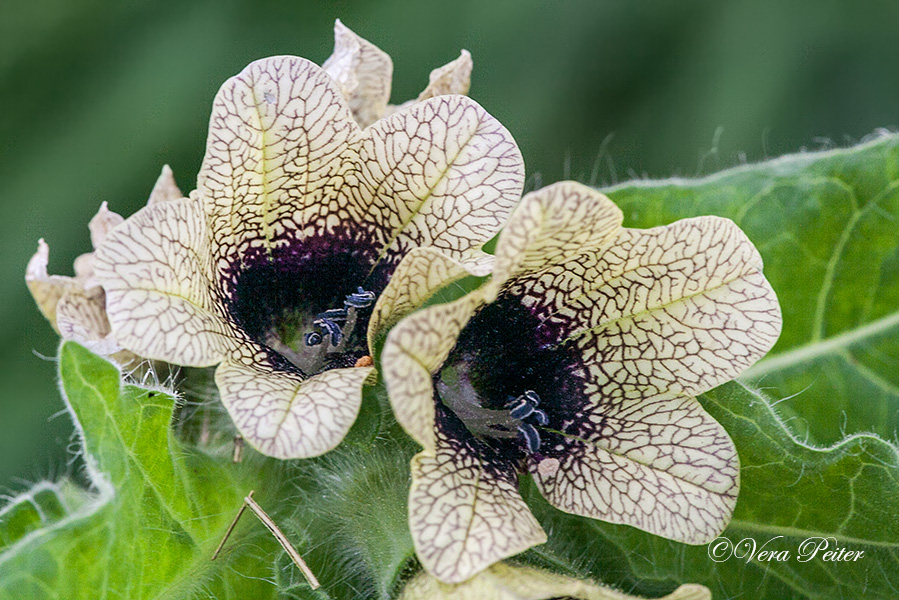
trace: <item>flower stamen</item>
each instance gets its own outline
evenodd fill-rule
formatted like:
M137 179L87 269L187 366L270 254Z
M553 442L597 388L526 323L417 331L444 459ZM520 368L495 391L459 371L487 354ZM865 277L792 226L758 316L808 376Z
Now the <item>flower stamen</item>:
M536 428L529 423L524 422L517 427L518 437L526 446L529 453L532 454L538 452L541 444L541 438Z
M503 409L492 409L484 406L481 398L469 379L464 361L452 368L444 369L440 378L434 383L438 397L463 423L470 433L479 438L518 439L530 455L538 452L541 444L541 438L537 428L547 425L549 420L545 412L537 407L540 402L540 396L533 390L527 390L516 397L510 396Z
M306 346L316 346L322 343L325 337L329 337L331 345L337 347L339 352L341 340L354 329L356 322L356 310L369 307L374 303L376 296L373 291L365 291L362 287L358 287L356 292L346 296L343 308L330 309L318 314L313 322L313 331L304 334L304 342ZM344 322L344 327L339 326L337 322Z
M372 305L376 299L376 294L372 291L365 291L362 287L358 287L356 293L352 293L347 296L344 302L344 306L347 308L365 308Z
M519 396L510 400L505 406L510 409L510 416L523 422L517 426L518 437L526 446L530 454L536 453L539 449L541 442L539 433L534 425L525 421L530 418L540 426L546 426L549 420L545 412L537 407L540 401L539 395L534 390L528 390Z

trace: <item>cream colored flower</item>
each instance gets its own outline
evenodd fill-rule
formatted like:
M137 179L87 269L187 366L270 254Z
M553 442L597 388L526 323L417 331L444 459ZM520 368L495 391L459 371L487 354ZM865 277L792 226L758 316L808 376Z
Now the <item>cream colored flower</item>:
M218 365L214 377L223 402L242 435L262 453L281 458L311 457L328 451L340 442L358 414L362 385L373 369L365 365L367 325L374 301L386 285L400 259L412 248L429 247L477 269L478 248L498 231L520 194L523 180L522 157L508 132L479 105L462 95L441 96L417 103L361 130L337 84L318 66L302 58L283 56L256 61L224 84L214 100L206 152L195 190L190 197L146 207L111 232L95 256L96 277L106 290L107 313L117 342L140 355L180 365L200 367Z
M781 316L775 294L763 276L761 259L749 239L729 220L713 217L689 219L649 230L623 229L621 212L606 197L580 184L565 181L525 196L498 240L491 279L478 290L454 302L429 306L403 319L389 333L380 360L396 419L425 449L413 459L408 515L417 553L425 568L444 582L461 582L495 562L543 542L547 537L518 493L518 472L528 471L547 500L562 511L635 527L680 542L703 544L717 536L731 518L739 487L739 465L735 447L723 428L702 409L695 396L739 374L768 351L780 334ZM432 253L415 251L403 262L385 292L375 320L416 307L441 285L465 275L459 263Z
M48 275L49 247L42 238L38 243L38 250L28 263L25 277L26 283L39 308L56 332L64 338L76 341L100 355L112 355L122 364L133 362L137 357L131 353L123 350L110 334L110 328L105 309L105 295L103 290L94 280L93 253L82 254L74 262L75 277ZM124 221L123 217L109 210L105 201L89 224L92 247L96 250L112 229ZM165 165L148 199L148 205L183 196L176 186L170 167Z
M431 72L428 85L415 100L411 100L399 106L389 105L393 67L390 57L376 46L355 34L338 19L335 23L335 51L321 67L337 84L348 104L357 123L362 127L367 127L379 119L408 106L437 96L453 94L464 95L468 93L473 62L469 53L463 50L457 59Z
M530 567L498 563L461 584L450 584L442 583L426 572L419 573L404 588L399 600L548 600L556 598L568 598L572 600L644 600L640 597L623 593L607 587ZM694 584L688 584L657 600L711 600L711 594L707 587Z

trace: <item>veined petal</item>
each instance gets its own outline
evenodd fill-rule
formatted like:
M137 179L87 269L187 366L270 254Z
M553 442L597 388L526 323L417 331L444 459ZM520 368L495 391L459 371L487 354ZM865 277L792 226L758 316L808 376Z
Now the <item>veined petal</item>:
M623 229L614 243L601 255L583 255L580 259L517 281L509 293L523 297L523 301L540 315L547 330L557 330L560 341L576 345L585 361L601 371L592 394L598 399L676 394L696 395L736 376L770 350L780 333L781 317L777 297L763 276L761 259L751 242L730 220L714 217L700 217L649 230Z
M413 246L433 246L454 258L462 258L488 240L500 229L520 195L524 178L523 162L517 146L508 131L478 104L464 96L440 96L411 106L377 122L367 130L360 152L366 182L374 195L366 218L373 227L380 245L379 258L394 263Z
M435 419L433 375L443 364L453 347L460 332L483 302L482 295L475 291L453 302L435 305L410 315L390 330L381 355L381 368L395 417L408 434L427 450L434 452L436 441L434 426Z
M232 266L227 259L244 258L260 253L264 256L298 238L333 229L340 224L359 219L349 212L361 206L345 201L358 186L354 151L348 151L348 145L359 137L360 131L334 81L314 63L298 57L280 56L254 61L239 74L225 82L214 101L205 156L198 179L197 195L209 217L215 245L212 249L220 270ZM345 195L345 199L337 199L337 188Z
M178 187L174 179L173 173L169 165L164 165L159 176L156 181L147 201L147 205L152 205L161 202L182 198L184 195Z
M532 278L539 272L562 263L577 264L582 254L594 254L610 244L620 231L623 216L619 208L601 193L576 182L568 181L551 185L526 195L515 210L499 237L496 249L496 262L492 279L486 286L492 300L507 281L521 274L529 274Z
M425 572L420 573L407 584L399 600L549 600L555 598L568 598L574 600L641 600L645 599L586 581L526 566L515 566L504 563L498 563L461 584L445 584ZM704 585L686 584L658 600L711 600L711 593Z
M210 271L208 233L201 207L189 198L154 204L144 208L110 233L94 256L95 279L106 291L106 308L115 339L124 347L141 356L188 366L210 366L218 363L241 335L222 316L217 296L217 289Z
M539 462L531 459L529 467L541 492L550 503L566 512L610 522L627 524L666 538L692 544L704 544L716 538L729 522L736 504L739 485L739 462L735 447L724 429L692 398L684 396L660 396L645 398L611 400L604 397L600 406L582 406L580 414L569 422L563 434L553 436L553 445L545 449L545 458Z
M369 367L333 369L306 379L282 360L277 365L271 354L252 343L246 343L223 361L216 371L215 379L222 401L240 432L251 445L266 455L281 459L314 457L335 448L344 437L356 418L361 403L363 382L373 369Z
M470 53L463 49L458 58L432 71L429 76L429 84L418 96L417 101L422 101L441 95L467 95L470 87L470 78L473 67L473 63Z
M105 295L103 289L98 286L87 290L70 290L61 297L57 305L57 323L61 337L77 341L92 351L105 356L113 354L122 349L110 336L110 328L105 309Z
M363 128L369 126L384 115L390 95L393 66L389 56L373 44L357 35L337 19L334 26L335 40L334 51L322 66L323 70L338 84L358 124Z
M454 259L431 247L419 247L411 250L400 262L383 292L379 296L369 322L368 337L369 348L375 348L376 339L405 316L424 304L436 291L469 275L484 276L491 271L493 257L484 253L477 255L471 260L463 262Z
M426 450L413 458L411 465L412 480L409 499L410 526L417 556L426 570L445 583L462 582L496 562L547 541L546 535L519 494L517 476L512 467L502 468L495 463L485 461L472 446L447 438L441 434L434 454Z

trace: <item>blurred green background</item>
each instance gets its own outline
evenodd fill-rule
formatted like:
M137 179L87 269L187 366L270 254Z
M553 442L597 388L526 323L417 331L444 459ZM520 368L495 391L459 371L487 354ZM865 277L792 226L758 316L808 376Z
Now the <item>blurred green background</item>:
M532 187L566 177L603 185L635 177L691 176L796 150L855 142L880 127L896 128L899 105L899 1L882 0L854 3L826 0L783 1L617 0L465 0L452 2L347 0L339 2L204 0L196 1L0 0L0 196L4 222L0 247L0 494L13 492L38 479L61 476L74 463L66 452L73 430L59 397L52 360L58 341L28 295L22 274L40 236L51 245L50 273L70 274L73 257L90 249L87 223L102 201L126 216L143 205L162 164L170 163L184 193L192 189L202 156L211 101L220 83L254 59L273 54L297 54L321 63L331 53L335 17L394 57L394 102L410 99L424 87L430 70L456 57L462 47L472 52L475 63L471 95L509 128L521 147Z

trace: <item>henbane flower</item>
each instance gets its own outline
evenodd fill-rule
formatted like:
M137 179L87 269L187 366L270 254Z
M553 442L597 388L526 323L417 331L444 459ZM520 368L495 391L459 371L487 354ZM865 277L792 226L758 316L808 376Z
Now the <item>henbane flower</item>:
M461 582L494 562L546 541L546 536L518 493L518 472L528 471L546 500L565 512L636 527L683 543L702 544L714 538L731 518L739 487L738 456L726 431L702 409L695 396L735 376L765 354L779 336L781 317L775 294L763 276L761 259L752 244L730 220L713 217L695 218L648 230L622 229L622 212L601 193L566 181L525 196L499 238L491 279L476 291L451 303L432 305L404 318L389 333L380 359L396 419L425 449L413 459L408 515L417 553L424 567L443 582ZM438 277L426 282L423 274L443 273L445 282L458 277L463 269L442 256L415 251L402 263L383 298L403 297L394 286L412 287L417 299L401 309L408 310L442 284Z
M310 457L328 451L340 442L357 415L362 385L373 369L365 365L367 324L374 303L401 258L412 248L428 247L460 261L477 261L479 246L497 232L520 194L523 178L522 158L509 133L474 101L459 95L439 96L411 105L361 130L336 82L318 66L302 58L283 56L256 61L222 86L214 101L205 156L194 192L189 197L145 208L113 230L95 255L96 277L106 291L107 314L118 342L143 356L186 366L217 366L215 380L223 402L241 434L261 452L280 458Z

